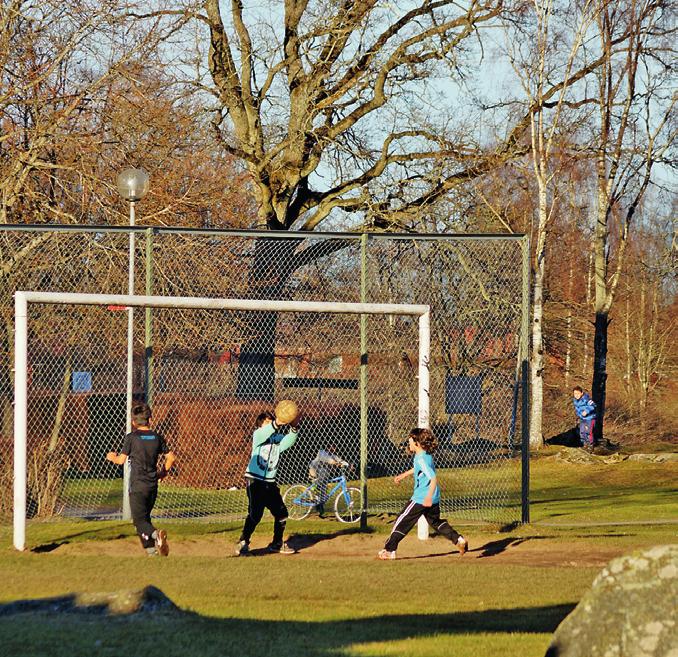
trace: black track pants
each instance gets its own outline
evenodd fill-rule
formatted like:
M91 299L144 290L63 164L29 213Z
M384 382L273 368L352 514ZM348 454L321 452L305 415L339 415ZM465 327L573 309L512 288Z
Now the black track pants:
M266 482L258 480L247 480L248 512L240 539L249 542L251 536L262 517L265 509L269 510L274 518L274 526L273 545L281 545L283 541L283 536L288 515L288 511L283 501L279 488L275 482Z
M420 504L410 500L400 513L393 526L392 531L385 545L385 549L391 551L396 551L399 543L418 521L419 517L424 516L431 527L432 527L440 534L444 536L453 542L456 543L460 535L455 529L450 526L446 519L440 519L440 507L437 502L430 507L426 507Z
M130 506L133 522L144 548L150 548L155 546L155 542L152 536L155 529L151 522L151 513L157 497L157 486L150 489L130 492L129 496Z

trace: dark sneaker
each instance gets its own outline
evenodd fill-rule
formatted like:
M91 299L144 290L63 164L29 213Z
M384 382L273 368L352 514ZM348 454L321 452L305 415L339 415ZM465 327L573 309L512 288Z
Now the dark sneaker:
M169 546L167 538L167 532L164 530L157 530L156 537L156 547L159 554L161 556L167 557L169 553Z
M460 556L462 556L467 552L468 548L468 543L466 539L462 536L459 536L456 543L457 548L460 554Z
M285 541L281 544L275 544L271 543L267 548L268 551L272 553L285 554L294 554L295 550L288 546L288 545Z
M249 553L249 543L244 540L240 540L236 546L235 551L235 556L247 556Z

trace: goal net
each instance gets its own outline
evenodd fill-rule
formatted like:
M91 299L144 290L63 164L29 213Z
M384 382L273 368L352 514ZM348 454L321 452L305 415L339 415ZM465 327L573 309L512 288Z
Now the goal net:
M428 426L430 413L429 307L425 305L167 297L38 292L15 293L14 543L18 550L25 547L26 519L60 517L116 519L126 516L124 470L104 459L107 451L120 451L127 428L129 397L151 403L154 424L177 455L176 471L161 484L154 514L167 518L242 519L248 509L243 477L250 454L255 417L283 397L297 401L303 416L299 442L283 455L278 480L282 487L309 482L309 465L322 449L349 464L346 479L364 492L367 513L395 512L409 495L408 486L395 487L391 476L411 466L402 444L413 425ZM440 473L444 495L453 496L468 480L459 469L451 468ZM128 312L135 314L129 343ZM506 396L506 389L497 391L497 400Z

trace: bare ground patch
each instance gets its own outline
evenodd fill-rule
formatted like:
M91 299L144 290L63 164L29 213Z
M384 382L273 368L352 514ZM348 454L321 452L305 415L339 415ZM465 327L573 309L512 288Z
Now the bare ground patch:
M587 537L583 540L553 536L507 536L466 532L471 549L461 558L452 542L437 536L422 542L413 534L404 539L398 550L398 560L414 560L445 559L453 563L475 561L482 563L500 563L530 566L561 567L602 566L615 557L625 553L634 547L630 541L626 544L606 545L603 539L596 544L595 537ZM383 545L385 537L381 534L359 533L351 530L347 533L296 534L291 531L288 542L297 552L293 555L275 555L267 553L266 546L270 538L268 534L254 535L251 545L252 556L246 558L303 559L351 559L372 560ZM90 555L132 558L147 558L136 537L123 537L112 540L66 543L54 547L48 553L62 555ZM235 558L232 534L225 536L216 534L192 538L170 539L170 557Z

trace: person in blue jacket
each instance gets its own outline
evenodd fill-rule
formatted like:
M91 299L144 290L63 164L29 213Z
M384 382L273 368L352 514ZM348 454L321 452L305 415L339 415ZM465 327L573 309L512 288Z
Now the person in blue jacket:
M596 417L596 408L595 404L588 394L580 387L576 385L573 389L573 404L578 419L581 444L585 449L593 449L594 443L594 438L593 434Z
M237 556L246 556L249 552L250 538L263 515L264 510L268 508L274 518L274 528L273 539L267 548L270 552L284 554L294 554L293 550L284 542L283 538L288 512L276 481L276 477L280 454L296 443L298 432L297 421L289 425L278 425L274 413L264 412L257 417L250 460L245 475L247 482L248 512L240 538L235 551Z

